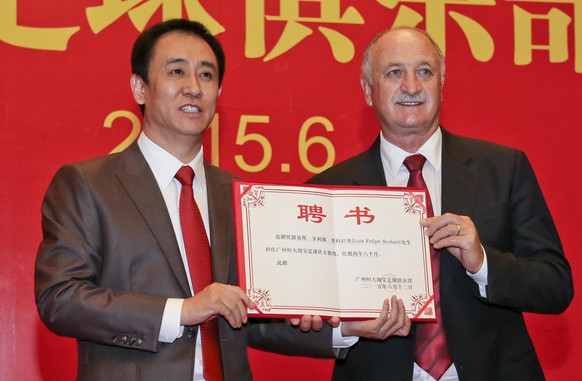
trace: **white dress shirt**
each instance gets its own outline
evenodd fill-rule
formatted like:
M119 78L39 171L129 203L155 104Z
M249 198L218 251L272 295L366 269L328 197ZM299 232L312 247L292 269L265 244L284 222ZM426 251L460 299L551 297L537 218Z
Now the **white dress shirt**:
M193 185L194 197L200 211L210 243L206 182L203 161L203 148L190 163L183 163L155 143L142 132L138 138L138 144L155 177L167 207L174 230L192 293L194 295L180 223L179 204L181 185L174 177L176 173L182 166L187 165L191 166L195 173ZM183 299L169 298L166 303L158 340L161 342L170 343L182 336L185 327L180 325L180 321ZM197 336L194 376L193 381L203 381L202 354L200 335Z
M426 143L413 154L421 154L427 159L423 168L423 177L427 185L431 199L435 217L441 215L442 167L442 134L439 127ZM387 186L406 186L409 178L409 172L403 164L404 160L412 154L405 151L389 142L381 135L380 143L381 151L381 157L386 179ZM487 280L487 262L485 257L483 268L476 274L466 273L479 284L482 296L484 293ZM434 378L427 373L415 363L414 366L413 381L434 381ZM454 365L451 366L440 379L440 381L458 381L458 376Z
M439 127L426 143L414 153L407 152L389 142L380 133L380 143L381 159L386 179L386 185L393 187L406 187L409 179L409 171L403 164L406 157L416 154L421 154L427 159L423 168L423 176L430 195L435 216L441 215L442 167L442 134ZM479 286L481 296L486 297L487 274L488 274L486 254L483 265L479 272L474 274L467 272L468 276L472 278ZM357 342L357 338L351 337L341 337L341 324L334 332L333 344L335 348L349 347ZM413 375L413 381L436 381L415 363ZM455 366L451 366L440 379L440 381L459 381Z

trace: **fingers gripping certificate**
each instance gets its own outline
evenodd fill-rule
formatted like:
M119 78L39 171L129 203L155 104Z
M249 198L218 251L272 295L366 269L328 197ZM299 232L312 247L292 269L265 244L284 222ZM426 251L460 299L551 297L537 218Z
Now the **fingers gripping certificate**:
M317 186L289 186L252 182L234 181L233 186L239 277L240 286L256 304L256 309L249 309L249 315L260 317L286 317L306 315L337 316L344 318L374 318L379 315L384 300L394 295L403 300L408 316L414 320L435 320L429 241L418 221L426 216L426 190L418 188L335 187Z

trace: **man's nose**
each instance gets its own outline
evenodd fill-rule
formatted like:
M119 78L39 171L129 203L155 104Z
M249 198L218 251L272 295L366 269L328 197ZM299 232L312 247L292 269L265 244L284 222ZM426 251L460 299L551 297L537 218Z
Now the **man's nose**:
M418 93L421 89L421 86L419 78L414 74L416 73L410 73L412 74L407 74L403 80L400 87L402 92L409 94L414 94Z
M200 85L200 81L197 75L193 75L186 78L183 90L183 94L187 96L196 98L201 96L202 94L202 90Z

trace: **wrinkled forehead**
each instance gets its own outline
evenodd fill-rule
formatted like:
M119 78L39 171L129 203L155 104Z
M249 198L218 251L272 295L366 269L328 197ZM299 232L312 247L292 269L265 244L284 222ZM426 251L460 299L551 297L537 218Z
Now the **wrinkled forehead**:
M423 34L413 30L406 29L402 29L388 32L379 39L373 47L371 60L374 67L390 65L421 64L428 64L435 67L440 67L440 60L438 52L429 39Z

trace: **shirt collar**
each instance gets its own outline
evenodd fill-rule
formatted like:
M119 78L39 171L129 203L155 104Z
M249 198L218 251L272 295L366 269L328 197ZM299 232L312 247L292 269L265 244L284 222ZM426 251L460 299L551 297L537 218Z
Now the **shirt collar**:
M412 154L400 148L386 140L380 132L380 145L381 157L385 168L392 173L392 177L396 177L396 176L403 164L405 158ZM436 172L440 172L442 160L442 134L440 126L433 134L414 154L421 154L426 157L427 161L434 168Z
M175 157L151 140L145 133L141 132L137 142L140 149L149 165L160 188L165 189L170 185L175 175L180 168L185 165L191 166L195 172L194 187L197 187L204 192L206 183L203 161L203 146L196 156L190 163L183 163Z

